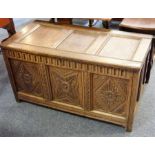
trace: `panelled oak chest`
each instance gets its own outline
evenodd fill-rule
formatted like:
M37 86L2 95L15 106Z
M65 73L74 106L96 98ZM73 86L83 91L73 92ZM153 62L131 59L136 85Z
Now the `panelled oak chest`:
M138 97L140 93L143 82L146 77L148 70L148 58L150 54L152 36L132 33L127 33L119 31L101 30L93 28L92 29L73 26L56 25L38 22L34 22L22 29L22 31L12 36L1 44L2 51L9 75L13 90L17 101L26 101L64 111L88 117L113 123L123 126L129 131L131 131L133 122L134 114Z

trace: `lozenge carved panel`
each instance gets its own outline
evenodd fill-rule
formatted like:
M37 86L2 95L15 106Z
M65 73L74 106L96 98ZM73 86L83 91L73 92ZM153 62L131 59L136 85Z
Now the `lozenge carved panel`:
M16 82L16 86L18 90L19 91L30 94L40 97L44 97L44 95L42 91L43 90L42 85L44 83L42 77L43 77L42 73L42 69L41 65L36 64L27 62L19 61L20 60L15 60L11 59L10 62L14 76L15 82Z
M80 107L83 107L82 102L82 86L81 88L82 77L81 73L78 71L71 70L67 69L62 69L55 67L49 67L50 79L52 87L52 89L53 101L57 101L63 103L72 105Z
M125 79L121 79L108 76L94 74L93 79L93 109L99 111L103 111L109 113L117 114L121 115L125 115L126 111L129 94L130 93L129 88L129 80Z

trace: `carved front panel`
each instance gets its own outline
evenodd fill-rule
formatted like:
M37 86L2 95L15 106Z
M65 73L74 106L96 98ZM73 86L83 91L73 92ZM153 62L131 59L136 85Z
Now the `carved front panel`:
M41 65L40 65L33 63L25 62L23 61L13 60L14 59L10 60L11 65L15 80L17 89L22 92L37 96L41 97L45 96L43 94L43 87L42 87L44 82L43 82L42 78L42 74Z
M125 115L126 110L127 106L128 99L130 91L129 90L129 80L125 79L121 79L108 76L98 75L94 74L93 79L93 109L99 111L101 111L109 113L117 114L121 115Z
M57 101L63 103L64 103L81 107L83 107L82 102L82 87L81 83L82 77L81 73L79 71L75 71L67 69L62 69L54 67L49 67L50 77L52 88L53 101Z

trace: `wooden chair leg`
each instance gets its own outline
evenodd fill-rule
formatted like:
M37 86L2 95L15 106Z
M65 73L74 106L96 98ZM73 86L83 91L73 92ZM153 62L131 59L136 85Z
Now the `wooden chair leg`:
M11 22L6 26L5 27L5 28L7 31L9 35L9 37L16 33L15 27L12 19Z
M49 22L51 23L55 23L55 19L54 18L50 18Z
M91 20L90 18L89 23L89 27L92 27L93 25L94 20Z
M149 83L150 75L153 64L154 51L155 47L155 40L153 37L152 43L151 52L150 53L149 60L148 67L146 75L146 79L145 83Z
M107 29L109 28L109 22L107 21L102 21L103 27Z

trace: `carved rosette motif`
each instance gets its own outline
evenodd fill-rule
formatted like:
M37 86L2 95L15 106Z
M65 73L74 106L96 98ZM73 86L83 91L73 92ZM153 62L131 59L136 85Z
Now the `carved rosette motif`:
M80 72L64 69L59 69L54 67L50 67L49 73L50 71L50 76L52 87L53 96L53 100L56 101L73 105L82 107L80 96L81 96L80 92L81 78L81 73L78 73Z
M94 97L93 105L93 109L101 111L105 111L105 112L122 114L125 112L125 108L128 95L128 80L124 79L115 78L107 76L94 75L93 82L94 90L93 95L94 93L93 99Z
M16 84L18 91L21 91L26 93L35 95L41 97L43 97L42 89L42 85L41 81L42 81L41 73L39 65L31 63L19 61L17 60L11 60L11 65L14 73L15 79Z

